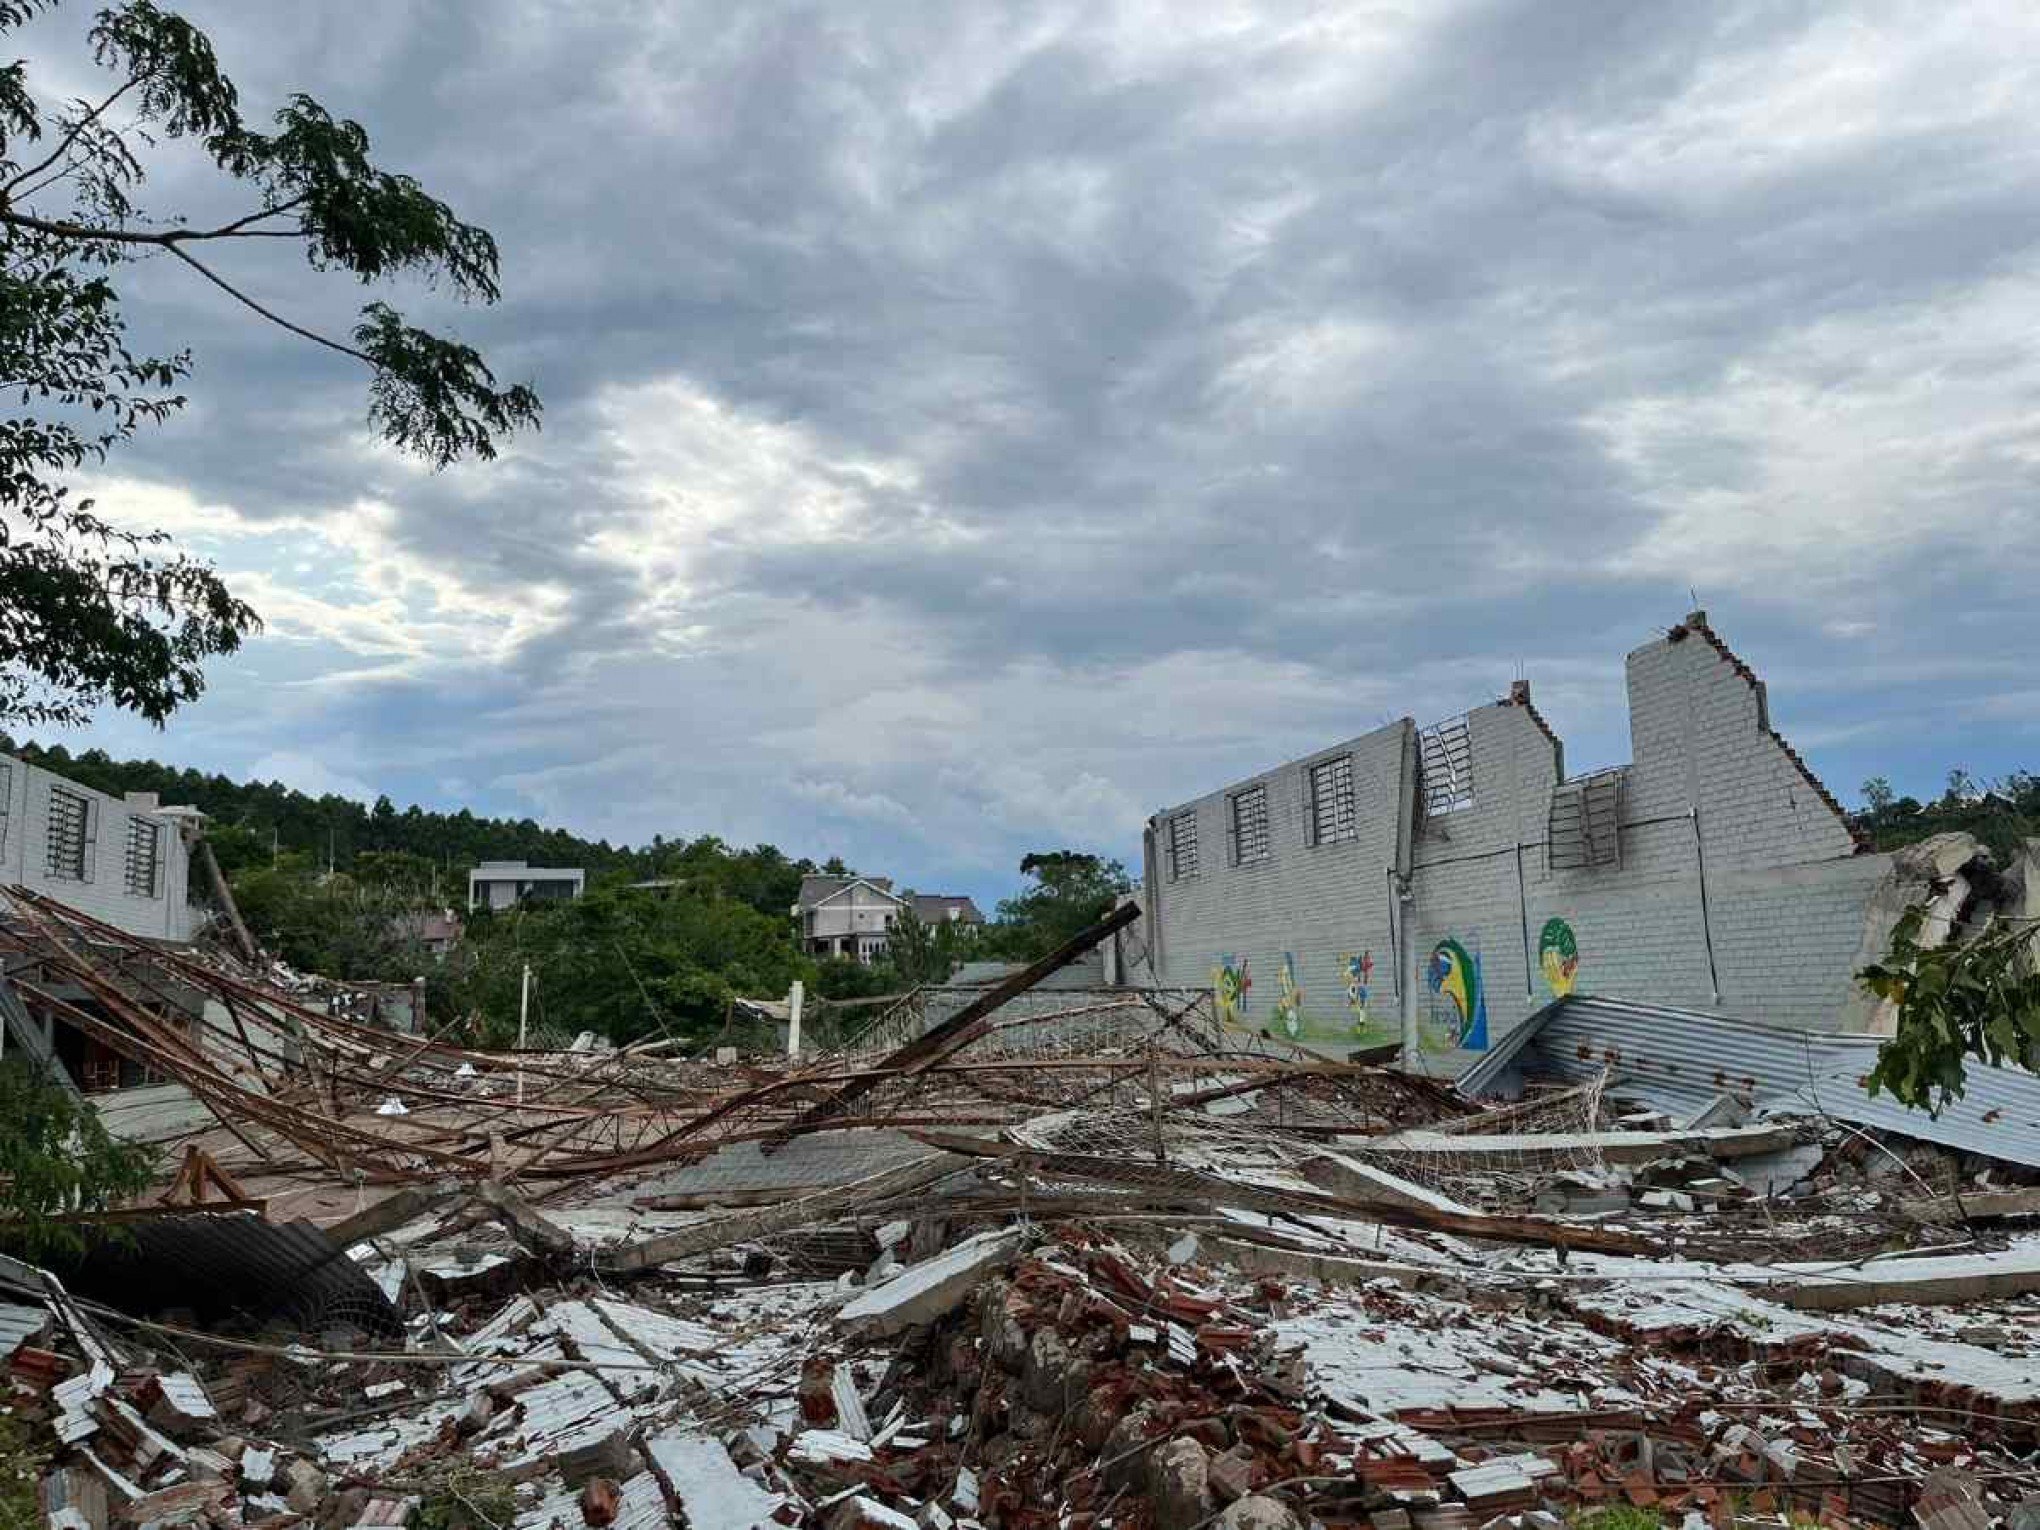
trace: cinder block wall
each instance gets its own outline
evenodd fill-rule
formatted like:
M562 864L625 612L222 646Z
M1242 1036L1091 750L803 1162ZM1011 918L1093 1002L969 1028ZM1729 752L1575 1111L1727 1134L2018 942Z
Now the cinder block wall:
M1374 963L1368 1010L1392 1030L1396 1013L1394 946L1390 934L1390 882L1401 818L1405 750L1413 725L1406 719L1156 815L1148 827L1146 922L1160 933L1157 978L1168 985L1206 985L1226 959L1243 962L1251 985L1245 996L1244 1019L1267 1026L1279 997L1284 952L1291 954L1307 1013L1332 1031L1348 1015L1344 957L1371 952ZM1313 846L1307 834L1309 768L1346 753L1351 755L1356 829L1351 839ZM1270 844L1266 859L1239 865L1228 864L1228 815L1233 794L1259 784L1267 788ZM1171 879L1168 822L1183 813L1196 817L1200 867L1196 876Z
M0 823L0 884L26 886L130 933L152 939L189 940L198 920L188 901L189 854L175 821L133 809L123 800L100 793L11 756L0 756L0 802L4 802L5 818ZM63 788L88 800L93 820L83 880L50 873L48 866L49 813L52 788ZM126 855L131 817L159 826L160 869L155 897L142 897L127 891Z
M1871 893L1889 872L1889 857L1860 854L1839 808L1770 725L1764 686L1697 614L1627 658L1633 761L1621 769L1621 865L1553 870L1546 847L1551 794L1563 777L1563 747L1523 691L1468 713L1473 802L1417 821L1412 844L1413 928L1420 965L1448 937L1478 958L1491 1039L1553 997L1538 957L1546 921L1564 920L1578 948L1576 988L1811 1028L1837 1028L1848 1006ZM1192 891L1163 883L1155 903L1167 982L1206 982L1220 952L1235 951L1251 959L1247 1012L1265 1023L1275 1004L1281 952L1292 951L1311 1012L1335 1012L1344 1002L1339 956L1360 944L1375 952L1374 1014L1392 1025L1396 976L1384 870L1394 860L1393 813L1415 808L1374 793L1367 831L1348 857L1306 850L1297 825L1261 867L1224 866L1224 805L1236 786L1197 801L1206 871ZM1301 813L1300 762L1270 772L1271 804ZM1445 1003L1424 984L1417 991L1419 1013L1444 1025ZM1401 728L1353 742L1384 757ZM1394 782L1394 773L1379 759L1367 779Z

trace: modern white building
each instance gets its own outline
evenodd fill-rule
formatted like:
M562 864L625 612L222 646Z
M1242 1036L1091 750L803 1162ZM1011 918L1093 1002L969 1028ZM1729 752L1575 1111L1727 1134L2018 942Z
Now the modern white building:
M130 793L118 799L12 756L0 755L0 885L17 885L45 895L137 936L179 942L190 940L203 918L190 897L190 844L203 817L194 808L160 806L154 793Z
M503 911L528 902L569 901L582 897L585 888L585 871L579 868L554 868L538 867L519 861L484 861L471 870L469 880L468 910Z

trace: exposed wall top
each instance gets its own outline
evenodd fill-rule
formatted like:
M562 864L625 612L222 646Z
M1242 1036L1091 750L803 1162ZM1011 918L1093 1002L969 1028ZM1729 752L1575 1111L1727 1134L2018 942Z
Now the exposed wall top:
M1715 651L1752 690L1758 706L1759 727L1774 741L1809 788L1836 818L1849 836L1857 853L1870 853L1873 847L1867 835L1854 823L1831 792L1817 776L1796 749L1770 724L1767 688L1750 665L1734 652L1711 626L1704 610L1695 610L1667 632L1667 642L1678 643L1695 636Z

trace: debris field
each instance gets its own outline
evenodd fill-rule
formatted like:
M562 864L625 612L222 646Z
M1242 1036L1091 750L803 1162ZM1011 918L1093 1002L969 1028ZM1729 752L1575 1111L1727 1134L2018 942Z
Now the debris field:
M161 1190L129 1210L80 1222L80 1254L0 1266L7 1447L37 1462L43 1518L54 1526L821 1527L825 1530L1545 1529L1617 1505L1685 1525L2040 1525L2040 1216L2035 1122L2011 1123L2001 1157L1853 1122L1733 1087L1691 1112L1618 1060L1541 1077L1532 1053L1483 1097L1370 1060L1336 1061L1217 1025L1209 991L1038 989L1113 923L974 998L889 1015L826 1055L711 1062L657 1048L489 1053L340 1020L225 956L154 947L34 895L10 890L0 920L8 1025L68 1024L185 1091L204 1115L167 1147Z

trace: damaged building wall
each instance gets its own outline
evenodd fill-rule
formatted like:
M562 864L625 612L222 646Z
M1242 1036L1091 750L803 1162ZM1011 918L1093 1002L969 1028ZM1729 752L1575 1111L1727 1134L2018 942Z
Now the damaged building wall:
M1407 720L1158 815L1149 823L1148 940L1161 981L1239 986L1239 1022L1312 1040L1365 1044L1394 1038L1399 965L1390 890L1399 834L1407 834L1418 1019L1428 1046L1473 1047L1565 991L1604 992L1650 1002L1710 1007L1780 1024L1832 1030L1855 1022L1853 977L1862 951L1890 928L1881 904L1903 904L1909 879L1886 856L1863 854L1840 807L1771 725L1764 685L1696 612L1626 660L1632 762L1568 779L1562 744L1520 682L1501 700L1421 731ZM1342 753L1351 753L1361 823L1339 855L1309 841L1309 766ZM1268 855L1236 865L1229 834L1237 795L1265 781L1270 814ZM1194 814L1204 859L1197 878L1170 878L1171 823ZM1409 739L1417 767L1397 769Z
M0 885L21 885L49 895L130 933L156 939L189 940L200 919L188 898L189 854L179 823L191 810L159 810L152 794L133 794L127 799L109 796L15 757L0 754Z
M1147 826L1144 951L1160 984L1210 984L1217 988L1221 1021L1257 1029L1272 1024L1295 1038L1329 1042L1353 1035L1355 1012L1346 1005L1347 984L1357 970L1367 972L1364 1003L1393 1021L1395 973L1390 935L1392 890L1389 872L1397 861L1410 784L1413 726L1405 719L1156 816ZM1265 837L1255 826L1265 813Z

